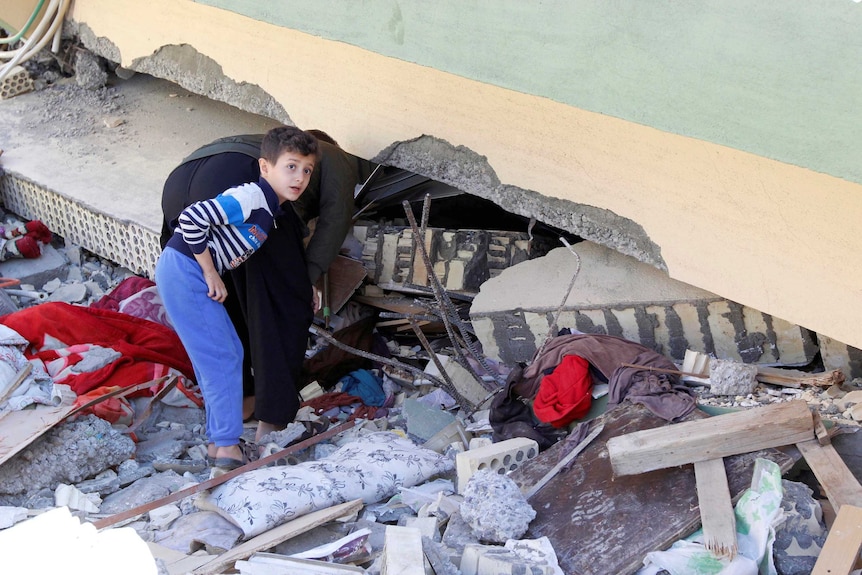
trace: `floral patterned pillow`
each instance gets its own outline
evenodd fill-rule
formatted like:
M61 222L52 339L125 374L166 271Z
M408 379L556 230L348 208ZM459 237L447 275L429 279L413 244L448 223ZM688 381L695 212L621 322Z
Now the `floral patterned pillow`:
M378 502L393 496L402 487L413 487L453 468L452 460L426 448L417 446L411 441L391 432L374 432L346 444L325 458L292 466L267 467L251 471L215 488L205 501L205 506L216 511L242 529L246 538L265 532L283 523L313 511L360 498L367 504Z

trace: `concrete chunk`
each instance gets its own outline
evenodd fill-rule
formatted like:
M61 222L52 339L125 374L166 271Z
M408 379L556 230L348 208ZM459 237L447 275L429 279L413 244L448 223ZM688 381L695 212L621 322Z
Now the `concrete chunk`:
M41 245L41 257L32 259L12 259L0 263L0 276L8 278L18 278L22 284L30 284L36 286L41 286L54 279L66 280L68 270L67 262L63 255L50 245Z
M512 479L489 470L481 470L474 474L467 484L460 510L462 517L481 541L496 543L503 543L510 539L519 539L527 530L531 521L535 518L536 512L525 499L519 488Z
M93 476L128 459L134 453L134 443L129 437L114 430L107 421L90 415L57 426L0 466L0 494L30 493L43 488L53 489L60 483L76 483Z

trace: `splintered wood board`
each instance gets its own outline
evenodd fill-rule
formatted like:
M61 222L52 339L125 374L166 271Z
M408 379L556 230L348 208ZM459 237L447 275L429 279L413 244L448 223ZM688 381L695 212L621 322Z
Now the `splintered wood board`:
M9 412L0 418L0 465L22 450L64 419L67 415L75 409L73 405L54 407L40 406L35 408Z
M672 425L652 414L645 407L624 403L598 418L605 426L603 432L576 458L569 469L561 472L531 498L530 502L537 514L524 538L549 537L563 571L569 575L600 575L633 573L639 569L647 552L667 548L675 541L692 533L701 524L693 465L663 469L637 475L614 478L606 446L607 439L640 430ZM791 457L774 448L725 458L729 489L734 501L750 486L755 458L761 457L775 461L785 472L795 463ZM509 474L519 486L531 486L553 468L563 454L558 443ZM686 420L692 421L708 417L696 409Z
M837 513L845 504L862 508L862 487L842 458L832 445L822 445L815 439L796 444L806 462L822 486L830 502Z
M704 538L704 543L707 548L716 555L731 560L736 556L738 550L735 514L729 490L723 459L716 459L693 463Z
M862 508L849 505L845 505L840 510L835 521L832 526L812 571L812 575L843 575L848 573L856 567L862 547Z
M814 422L807 403L801 399L722 415L696 421L688 421L635 432L611 439L607 446L614 472L617 476L637 474L650 471L765 449L789 445L814 438Z

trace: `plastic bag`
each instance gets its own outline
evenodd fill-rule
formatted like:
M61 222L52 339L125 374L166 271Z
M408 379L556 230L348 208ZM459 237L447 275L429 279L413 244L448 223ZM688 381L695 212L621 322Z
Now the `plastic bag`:
M701 529L684 540L677 541L668 550L651 552L646 555L643 568L638 571L636 575L653 575L663 569L674 575L776 575L772 551L775 538L775 529L783 523L785 515L781 507L783 492L780 467L775 463L765 459L756 459L751 486L742 496L735 507L738 553L733 561L716 557L703 546Z

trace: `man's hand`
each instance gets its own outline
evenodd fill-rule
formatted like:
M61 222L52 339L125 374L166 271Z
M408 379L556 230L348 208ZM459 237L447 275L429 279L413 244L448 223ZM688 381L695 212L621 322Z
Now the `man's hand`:
M321 309L322 301L322 296L320 290L316 287L312 286L313 294L313 300L312 302L313 312L316 313Z

